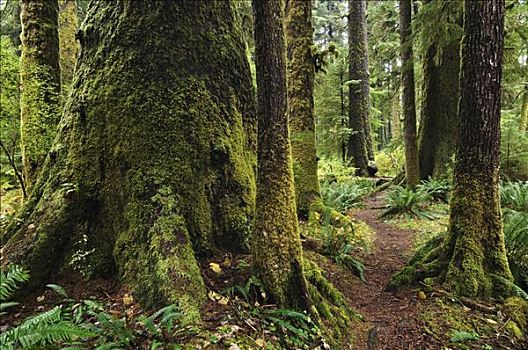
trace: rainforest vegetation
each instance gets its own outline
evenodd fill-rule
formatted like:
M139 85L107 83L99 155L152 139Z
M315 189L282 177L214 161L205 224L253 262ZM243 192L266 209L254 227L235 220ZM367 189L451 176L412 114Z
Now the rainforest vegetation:
M528 349L528 0L0 0L0 244L0 349L489 349Z

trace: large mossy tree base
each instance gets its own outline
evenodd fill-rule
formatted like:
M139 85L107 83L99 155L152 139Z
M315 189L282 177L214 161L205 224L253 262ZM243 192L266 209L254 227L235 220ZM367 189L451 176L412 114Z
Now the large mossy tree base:
M85 256L80 263L94 275L118 275L132 290L135 297L146 307L176 302L189 317L196 319L207 294L197 261L200 257L223 251L242 251L248 235L255 204L256 121L250 73L238 19L231 1L124 1L116 2L93 1L83 26L77 35L82 47L69 100L66 104L56 139L32 193L17 221L2 236L2 263L20 262L30 270L33 286L41 286L60 270L71 267L77 252Z

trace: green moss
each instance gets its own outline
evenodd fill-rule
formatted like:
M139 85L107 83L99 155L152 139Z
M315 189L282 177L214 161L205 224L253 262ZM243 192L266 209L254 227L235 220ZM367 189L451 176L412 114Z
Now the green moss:
M518 326L523 333L528 332L528 301L525 300L518 297L509 297L505 302L502 308L504 314L511 318Z
M288 67L287 71L288 89L288 110L293 164L297 214L300 218L307 219L310 214L311 207L320 203L321 198L318 175L317 157L316 152L315 121L313 95L315 74L311 48L313 44L312 34L313 30L311 18L311 1L292 1L287 3L285 25L287 37Z
M88 249L96 249L90 258L98 273L116 273L131 286L137 299L144 305L151 306L173 302L178 303L190 319L197 319L200 305L205 299L205 289L197 261L201 256L226 250L237 251L244 247L255 205L256 123L250 74L238 23L231 1L211 2L150 2L146 4L133 2L93 2L79 37L83 47L75 75L75 83L59 127L59 133L32 194L21 214L22 224L10 229L6 260L18 259L38 271L32 271L34 283L41 283L65 264L76 240L84 235L88 237Z
M77 4L76 0L59 0L59 31L60 53L61 79L63 96L67 97L70 90L73 79L73 76L78 54L80 47L79 42L75 39L75 35L78 29Z
M56 134L56 128L59 121L61 105L60 96L61 89L59 55L58 20L58 6L57 1L39 1L23 0L21 4L21 13L22 31L21 35L22 49L20 69L21 77L21 142L24 180L26 184L26 191L30 193L36 181L37 176L43 165L47 154L50 149Z

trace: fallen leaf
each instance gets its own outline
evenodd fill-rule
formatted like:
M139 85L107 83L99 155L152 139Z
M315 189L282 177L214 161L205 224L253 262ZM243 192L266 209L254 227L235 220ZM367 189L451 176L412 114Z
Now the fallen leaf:
M229 301L226 297L221 297L217 302L222 305L227 305Z
M211 270L217 274L223 273L222 272L222 270L219 264L215 263L211 263L209 264L211 269Z
M426 294L422 291L419 291L418 294L418 298L421 300L426 300L427 298Z
M256 345L262 348L265 348L266 344L266 342L262 339L258 338L260 339L256 339L255 341Z
M133 297L131 295L127 294L126 293L123 297L123 303L125 306L130 305L133 301Z

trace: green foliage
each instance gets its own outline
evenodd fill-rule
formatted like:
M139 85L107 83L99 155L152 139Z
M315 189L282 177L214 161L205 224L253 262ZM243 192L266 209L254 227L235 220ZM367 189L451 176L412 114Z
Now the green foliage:
M479 339L479 335L475 332L471 332L456 330L452 330L451 334L450 335L450 341L454 343L460 343L466 341L477 340Z
M17 174L20 174L21 164L21 152L19 144L20 136L20 98L19 75L19 60L14 47L11 41L8 37L2 36L0 40L0 95L1 99L0 108L0 128L2 131L0 134L0 185L4 188L8 186L20 185Z
M398 186L387 195L387 204L385 209L380 216L381 217L406 216L410 218L420 218L435 219L434 215L427 209L431 197L429 193L418 190L414 191L410 189L400 186Z
M435 201L440 201L448 204L449 195L450 189L451 191L451 186L448 179L433 179L429 177L429 179L421 182L421 184L417 186L417 191L427 193Z
M376 163L379 169L378 174L380 176L396 176L403 170L404 164L404 156L403 145L401 140L395 140L388 145L381 151L376 154Z
M528 212L518 212L507 209L503 209L504 225L504 231L507 255L510 268L515 279L516 284L528 291Z
M518 122L520 118L520 106L518 109L506 110L502 110L501 133L501 141L500 164L501 178L511 181L528 181L528 132L519 130Z
M19 304L15 302L9 302L7 301L15 291L19 288L20 284L29 280L29 273L21 267L17 265L9 265L5 271L4 270L0 271L0 316L5 314L4 310L8 308L14 306Z
M324 204L329 207L334 208L341 213L345 213L352 208L360 205L363 198L371 192L374 186L372 181L365 179L354 179L353 181L345 182L323 182L321 185L321 196L322 194Z
M359 246L358 242L354 239L354 231L351 232L335 226L331 224L331 220L328 216L331 214L326 214L327 217L324 219L324 223L321 227L322 247L322 253L327 256L331 257L335 262L347 268L359 277L361 281L365 282L364 272L366 267L358 260L352 256L355 249Z
M278 336L280 340L281 345L288 349L292 348L299 349L310 349L315 344L322 341L322 332L316 323L306 314L292 310L286 309L277 309L255 308L252 314L261 320L265 328Z
M107 311L104 305L92 300L77 301L69 297L67 293L61 286L51 284L47 286L64 298L64 303L25 319L19 325L8 328L0 337L0 349L30 349L57 348L66 346L70 349L95 349L138 348L147 345L149 349L156 349L162 346L167 349L179 349L178 338L197 334L193 327L183 323L184 316L175 305L169 305L155 312L150 316L140 315L134 318L129 318L126 308L120 318L113 312ZM9 266L7 272L2 272L0 288L0 311L18 304L6 301L18 287L20 283L29 279L28 273L18 266ZM125 309L129 302L124 302Z
M501 206L517 211L528 212L528 182L503 182L500 186L500 190Z

